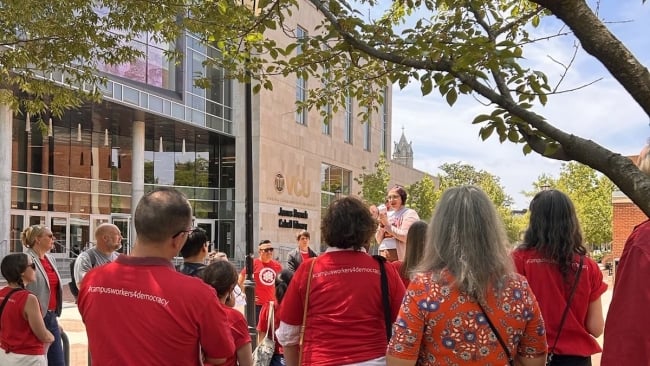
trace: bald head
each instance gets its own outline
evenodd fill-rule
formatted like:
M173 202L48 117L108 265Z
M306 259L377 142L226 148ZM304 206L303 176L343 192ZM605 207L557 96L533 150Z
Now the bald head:
M650 175L650 145L645 145L644 147L639 154L637 162L638 168L643 172Z
M122 246L122 236L119 228L115 225L107 223L105 223L98 226L95 231L95 240L97 245L97 249L106 254L109 254L118 249Z

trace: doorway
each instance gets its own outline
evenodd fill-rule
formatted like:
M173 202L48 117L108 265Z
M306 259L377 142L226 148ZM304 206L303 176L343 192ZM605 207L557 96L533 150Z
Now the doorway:
M122 238L122 247L118 251L119 253L126 254L130 254L132 248L131 233L130 227L131 215L111 215L111 223L117 226L121 232Z
M204 230L205 230L209 243L209 251L223 251L218 247L218 243L215 239L215 220L209 219L195 219L195 226Z

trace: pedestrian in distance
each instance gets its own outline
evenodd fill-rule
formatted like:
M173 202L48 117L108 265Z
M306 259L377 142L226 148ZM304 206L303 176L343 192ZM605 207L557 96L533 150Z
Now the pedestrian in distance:
M180 253L183 258L183 263L177 266L176 269L180 272L190 276L198 276L201 270L206 266L205 261L208 255L208 245L209 243L207 233L201 228L196 227L188 235L187 240Z
M405 290L396 270L383 259L374 258L367 253L375 228L375 222L367 206L355 197L344 197L330 204L321 222L321 239L329 246L325 252L304 262L295 273L280 306L280 324L276 334L278 340L283 347L286 364L290 366L301 365L379 365L385 363L385 354L390 325L397 314ZM381 289L385 285L386 293Z
M143 196L135 209L133 218L137 236L133 249L129 256L121 255L113 262L94 269L86 274L80 288L78 307L86 328L89 349L93 365L147 366L161 365L192 366L202 363L220 365L235 352L232 334L226 326L228 317L214 290L200 279L177 272L172 263L173 258L178 254L192 231L192 208L184 193L169 187L159 187Z
M39 302L36 296L25 289L25 285L36 280L36 266L31 257L23 253L7 254L0 264L0 270L8 285L0 290L0 365L39 366L47 366L45 351L55 339L53 334L46 328L41 311Z
M268 328L270 309L270 303L263 307L260 313L260 319L257 326L258 334L257 344L260 344L265 336L272 338L276 330L279 326L280 322L279 316L276 315L293 276L294 272L288 269L283 269L278 275L276 279L276 285L275 289L277 302L272 303L274 307L273 312L274 314L272 328ZM285 366L286 363L284 357L283 349L279 342L276 341L274 353L269 366Z
M213 288L216 292L220 302L224 307L228 320L227 327L223 324L214 324L208 325L214 327L221 327L231 331L235 348L235 352L226 359L224 366L253 366L253 361L251 339L248 329L248 324L243 314L235 309L235 296L234 289L237 283L238 274L234 266L226 260L221 260L213 263L203 268L197 276Z
M296 235L297 247L288 253L287 260L288 269L293 272L295 272L302 262L309 258L317 257L317 255L310 247L310 234L307 230L302 230Z
M496 365L543 366L546 359L546 341L543 322L537 302L525 278L515 272L508 250L509 243L502 223L493 204L483 191L473 186L460 186L446 190L438 203L429 228L422 258L415 268L413 277L401 305L387 353L387 365L462 365L473 366Z
M115 225L108 223L103 223L96 228L95 233L95 246L79 254L75 261L73 272L77 289L83 278L89 270L95 267L109 263L115 260L119 253L117 252L122 246L122 237L120 229Z
M529 225L525 233L523 242L512 254L518 272L526 277L539 303L546 327L546 336L549 347L550 365L591 366L591 355L602 351L596 339L603 333L604 323L601 296L607 288L597 263L587 257L580 227L573 204L568 196L560 191L552 189L536 193L529 206L530 218Z
M53 334L54 340L48 349L47 354L48 366L64 366L65 362L61 336L62 329L57 319L61 315L63 299L63 295L61 277L56 267L54 258L49 253L54 247L56 238L49 227L42 225L33 225L26 228L21 235L22 244L27 248L26 252L31 258L36 267L36 280L26 285L26 289L32 292L38 299L46 328Z
M259 320L259 316L262 306L266 305L269 301L276 301L275 296L275 282L277 275L282 269L282 265L277 261L273 259L274 247L270 240L262 240L259 244L258 248L259 258L255 258L253 262L253 278L255 282L255 312L256 316L255 321L257 325ZM244 283L246 276L246 268L244 267L240 272L238 284L240 288L245 288Z
M635 227L627 239L617 267L612 298L609 308L605 325L603 351L601 361L601 366L635 365L650 365L650 313L646 310L650 300L650 290L646 284L650 276L650 220L646 220ZM639 154L637 164L640 170L644 173L650 175L650 145L646 145Z

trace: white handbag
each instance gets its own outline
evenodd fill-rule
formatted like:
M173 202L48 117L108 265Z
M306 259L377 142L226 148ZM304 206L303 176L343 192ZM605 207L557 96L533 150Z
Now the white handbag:
M274 316L274 302L272 301L268 304L269 307L267 319L267 333L263 339L253 352L253 366L269 366L272 358L274 354L275 347ZM271 337L268 336L270 330L271 332Z

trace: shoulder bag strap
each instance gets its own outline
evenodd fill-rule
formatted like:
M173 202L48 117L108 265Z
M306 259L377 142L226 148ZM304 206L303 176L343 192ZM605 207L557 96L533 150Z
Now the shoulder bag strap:
M575 293L582 269L583 266L584 256L581 255L579 265L573 285L562 316L558 331L555 338L553 345L550 350L548 359L547 364L549 364L552 358L554 350L558 341L560 335L569 310L572 299Z
M480 302L478 302L478 304L486 318L487 321L491 329L497 338L497 339L505 352L508 359L508 365L513 366L515 365L514 362L513 358L506 344L500 335L500 334L494 325L491 321L490 318Z
M387 340L390 341L392 334L392 325L390 301L389 297L388 284L387 276L385 268L385 258L378 255L373 256L379 263L380 274L381 280L381 286L382 300L384 311L384 316L386 331Z
M4 300L0 306L0 318L1 318L3 310L4 310L6 304L11 296L15 293L24 289L20 288L15 288L10 291L7 294L4 299ZM1 321L0 323L0 328L1 326Z
M308 275L305 297L303 315L302 324L300 329L299 348L299 352L298 365L302 365L304 335L306 326L306 322L308 306L308 302L314 265L317 259L313 259L311 263Z

